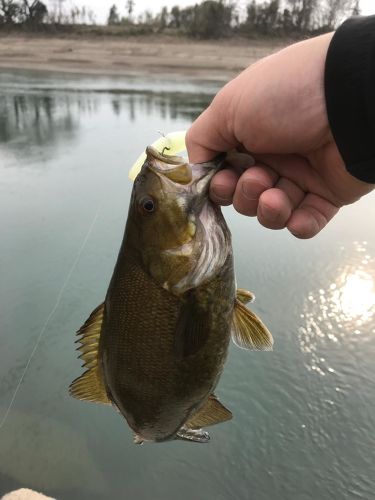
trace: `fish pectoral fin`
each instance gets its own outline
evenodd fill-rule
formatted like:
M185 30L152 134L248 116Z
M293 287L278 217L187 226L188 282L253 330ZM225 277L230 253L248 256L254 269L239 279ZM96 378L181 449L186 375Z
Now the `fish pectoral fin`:
M207 340L209 331L207 314L199 308L194 296L194 292L190 292L186 300L181 307L178 319L177 320L175 338L175 347L177 355L181 357L185 357L197 353L206 342Z
M272 350L273 346L273 337L267 328L257 316L245 306L241 300L236 299L233 316L232 331L232 340L238 347L251 350Z
M199 429L199 428L217 424L232 419L233 415L217 398L214 394L211 394L205 404L199 409L197 413L192 416L185 425L191 429Z
M107 404L112 404L107 395L102 375L101 368L98 362L99 348L99 341L104 313L104 303L97 307L77 333L80 337L77 341L81 344L76 350L82 351L80 357L84 362L83 366L88 368L83 374L72 382L69 388L70 394L77 399Z

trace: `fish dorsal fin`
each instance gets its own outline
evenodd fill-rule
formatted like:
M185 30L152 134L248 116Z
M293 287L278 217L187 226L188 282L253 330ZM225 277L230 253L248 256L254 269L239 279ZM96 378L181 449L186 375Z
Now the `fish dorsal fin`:
M253 293L245 289L240 288L236 290L236 298L241 302L244 304L246 304L254 301L255 297Z
M236 299L233 316L232 333L232 339L238 347L251 350L272 350L273 344L273 339L271 334L267 328L257 316L245 306L241 300Z
M199 409L197 413L192 416L185 425L187 427L193 429L199 429L199 428L217 424L232 419L232 414L217 398L214 394L211 394L208 399L203 406Z
M77 340L81 345L77 348L81 353L80 357L84 362L83 367L89 368L79 377L72 382L69 389L70 394L77 399L107 404L111 403L108 398L102 376L101 368L98 362L98 350L104 311L104 304L101 304L94 310L81 328L76 333L81 337Z

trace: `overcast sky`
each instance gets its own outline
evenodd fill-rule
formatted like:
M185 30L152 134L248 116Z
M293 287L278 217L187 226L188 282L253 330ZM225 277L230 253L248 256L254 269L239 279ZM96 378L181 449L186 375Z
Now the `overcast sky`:
M75 5L80 7L84 5L91 8L95 12L97 22L102 23L106 22L111 5L116 4L118 7L120 14L125 15L125 8L126 0L64 0L64 9L70 10L71 6ZM143 0L135 0L135 16L143 12L148 9L154 12L159 12L162 6L166 6L170 8L175 5L182 7L196 3L196 0ZM362 10L362 14L375 14L375 0L360 0L360 5ZM59 1L57 0L46 0L47 5L52 7ZM245 7L248 2L247 0L241 0L237 3L241 6Z

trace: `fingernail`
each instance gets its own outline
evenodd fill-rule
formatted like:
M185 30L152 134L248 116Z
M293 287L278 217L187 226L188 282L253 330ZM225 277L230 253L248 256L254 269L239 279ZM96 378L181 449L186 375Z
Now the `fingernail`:
M252 201L257 200L262 192L266 189L266 186L262 185L258 184L260 183L255 184L252 182L248 182L244 181L243 183L242 181L242 192L245 198Z

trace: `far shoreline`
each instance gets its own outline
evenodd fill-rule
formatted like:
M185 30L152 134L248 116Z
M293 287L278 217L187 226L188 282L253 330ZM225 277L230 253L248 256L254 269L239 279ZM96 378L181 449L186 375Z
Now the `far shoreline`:
M153 76L193 80L208 80L224 83L235 76L252 63L280 49L288 43L286 40L274 40L230 39L199 41L179 37L152 35L122 38L106 36L100 37L90 37L56 36L32 34L10 34L0 33L0 70L23 70L44 71L85 75L120 76Z

